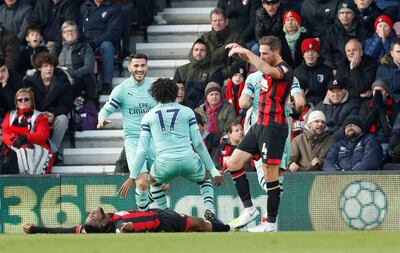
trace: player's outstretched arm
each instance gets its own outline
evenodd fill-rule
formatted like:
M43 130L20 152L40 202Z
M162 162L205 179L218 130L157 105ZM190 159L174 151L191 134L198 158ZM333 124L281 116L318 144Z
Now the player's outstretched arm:
M62 234L73 233L77 233L77 230L78 226L76 226L68 228L54 228L35 226L37 225L30 223L26 223L28 224L23 224L23 231L28 234L44 233L55 234Z

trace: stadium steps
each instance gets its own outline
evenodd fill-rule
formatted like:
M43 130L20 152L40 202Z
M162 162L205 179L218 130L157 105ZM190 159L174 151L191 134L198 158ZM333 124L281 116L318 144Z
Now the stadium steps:
M169 23L166 25L155 25L149 26L147 30L148 36L148 44L143 41L143 31L135 30L131 32L131 48L136 50L139 53L144 53L149 56L149 69L148 76L153 77L173 77L176 68L188 62L187 56L194 41L204 33L211 30L209 22L209 13L217 4L217 0L172 0L171 4L173 8L169 8L164 10L160 15ZM70 148L69 139L67 136L63 143L64 150L63 155L63 165L58 165L53 168L53 173L65 174L72 173L112 173L123 146L122 127L122 118L120 113L116 112L109 118L113 123L99 130L76 132L76 148ZM113 86L117 86L130 75L127 69L127 62L125 61L123 66L125 71L121 76L115 75L113 82ZM102 107L108 98L108 95L100 96L100 104Z

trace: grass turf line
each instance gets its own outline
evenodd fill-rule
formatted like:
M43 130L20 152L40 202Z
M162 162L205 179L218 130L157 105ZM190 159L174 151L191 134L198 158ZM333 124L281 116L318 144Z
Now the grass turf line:
M49 252L53 253L64 252L104 253L125 252L158 252L191 253L216 252L221 253L225 252L234 253L273 252L320 253L340 252L363 253L371 253L400 252L400 232L370 231L372 232L281 232L272 234L262 233L253 234L247 233L164 233L129 234L119 235L114 234L60 235L40 235L4 234L0 236L0 253L22 253L26 252L33 253L40 253Z

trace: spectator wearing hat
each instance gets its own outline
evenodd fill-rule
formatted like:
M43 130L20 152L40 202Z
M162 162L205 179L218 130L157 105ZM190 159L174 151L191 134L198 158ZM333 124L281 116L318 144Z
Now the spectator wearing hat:
M233 69L231 78L227 83L225 87L225 89L223 89L222 94L226 101L232 105L235 109L235 114L238 118L239 116L239 122L245 115L245 111L240 109L239 104L239 99L241 95L245 85L244 79L245 81L246 75L245 70L242 68L236 68L238 69Z
M292 142L289 161L289 170L293 172L300 171L318 171L322 170L324 159L332 144L333 139L326 129L326 119L324 113L317 110L312 112L308 116L307 123L303 129L303 133L295 137Z
M363 120L364 132L374 135L377 142L381 144L383 149L383 154L385 158L387 153L388 148L388 144L392 135L392 129L396 116L393 112L393 101L389 94L389 88L386 82L382 80L378 79L373 83L372 87L372 91L373 97L367 102L369 103L363 105L360 110L360 115Z
M235 110L232 105L227 102L222 98L221 93L221 89L218 83L211 82L206 85L205 91L205 100L203 104L194 110L202 116L204 122L206 122L206 129L209 133L217 135L217 139L221 139L220 138L224 132L225 124L230 121L235 120Z
M300 16L295 10L290 10L284 13L283 20L283 36L280 37L282 44L282 49L281 51L283 60L290 65L293 69L300 65L302 61L301 45L304 40L311 37L307 32L307 31L302 25L302 21Z
M352 115L345 120L344 125L344 132L345 138L333 144L325 159L323 169L325 171L350 171L373 170L379 170L381 165L382 157L382 148L375 140L374 136L368 134L364 134L362 129L363 129L362 121L360 117L356 115Z
M229 22L223 10L219 8L216 8L211 11L210 15L210 19L212 30L203 34L201 38L209 48L211 63L216 69L220 68L222 72L224 80L229 79L232 72L232 68L239 67L245 67L246 65L244 61L237 56L233 57L228 57L229 50L225 50L225 46L231 43L237 43L244 46L244 41L242 41L240 33L232 29L228 25Z
M177 68L174 75L174 82L183 84L185 88L185 95L183 104L193 109L197 107L204 102L204 90L208 82L215 82L223 86L224 78L221 69L211 63L211 53L208 46L202 39L198 39L193 44L192 48L188 54L188 58L190 62Z
M356 100L350 98L349 93L346 89L344 85L336 80L332 80L329 84L327 88L328 88L325 98L316 107L316 109L322 111L326 118L326 126L328 127L328 131L332 134L336 141L337 140L343 137L342 125L346 118L353 114L357 114L359 110L359 105Z
M358 21L356 18L356 7L353 2L349 0L344 0L341 4L338 9L337 20L330 26L321 39L321 53L325 60L325 64L335 70L337 69L339 62L345 55L345 46L347 42L351 39L356 38L362 43L364 43L366 39L370 37L371 35Z
M326 95L328 83L334 78L333 74L332 69L327 66L323 63L323 60L320 56L320 44L318 40L312 38L308 38L303 41L301 45L301 51L303 58L302 62L294 71L295 75L299 81L301 89L304 91L306 98L307 102L312 104L315 106L324 99L325 95Z
M282 31L283 23L283 15L287 9L282 5L281 6L280 0L262 0L262 7L256 11L255 28L255 36L257 43L258 43L261 38L268 35L273 35L279 37L283 37L283 29ZM257 44L251 48L252 53L259 55L259 44Z
M393 23L390 17L386 16L387 15L383 15L378 17L375 21L374 26L375 31L374 35L366 40L364 48L364 53L371 56L375 58L378 64L379 64L383 56L390 53L390 45L396 40L397 36L393 28Z
M381 15L383 12L376 4L376 3L371 0L354 0L354 2L357 8L357 17L359 21L370 33L374 33L376 29L374 24L377 17Z
M330 25L334 23L336 18L337 12L337 8L339 7L340 1L334 0L323 0L325 1L317 0L303 0L301 7L301 14L303 25L313 37L318 37L320 38L329 27Z
M345 50L345 56L339 63L337 69L336 76L335 76L339 83L343 83L349 92L351 98L358 99L361 103L366 100L371 96L371 86L375 78L377 66L374 58L367 55L363 55L363 51L361 43L356 39L351 39L346 43Z
M391 45L390 50L390 54L383 57L381 63L378 67L376 75L376 79L380 79L385 81L388 85L389 89L389 93L393 100L394 100L395 106L394 110L397 112L398 103L400 102L400 39L396 39Z

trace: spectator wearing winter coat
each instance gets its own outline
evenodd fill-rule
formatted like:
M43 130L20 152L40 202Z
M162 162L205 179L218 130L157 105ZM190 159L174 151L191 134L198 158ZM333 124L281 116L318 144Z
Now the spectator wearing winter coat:
M202 40L198 38L194 43L188 55L188 58L190 62L177 68L174 75L174 81L177 83L182 83L185 88L185 95L183 104L193 109L201 105L204 101L204 90L208 82L215 82L222 86L224 81L224 78L221 70L216 66L211 64L211 53L206 43Z
M6 28L16 34L21 44L25 43L26 29L31 25L32 21L31 16L32 10L29 4L25 3L21 0L5 0L3 4L0 7L0 23Z
M301 88L304 92L306 97L307 102L315 106L324 99L327 91L327 87L330 81L334 78L333 74L332 69L327 66L323 63L323 60L320 56L320 44L318 40L312 38L308 38L303 41L301 45L301 49L302 55L304 59L301 64L293 71L298 80Z
M341 1L333 0L303 0L301 7L301 16L303 21L303 25L307 30L313 37L321 37L331 24L333 24L337 16L337 8Z
M34 68L33 66L36 59L37 55L43 52L49 52L48 47L44 46L42 38L41 31L39 27L31 26L27 28L27 34L25 38L27 45L22 49L20 58L19 71L22 75L26 74L27 70L30 70Z
M22 77L16 72L8 69L3 58L0 58L0 122L4 117L6 113L15 108L14 95L19 89L23 87Z
M350 171L373 170L379 170L381 165L382 157L382 150L380 145L375 141L374 136L362 132L363 127L360 116L354 115L347 118L344 125L345 138L333 144L325 159L323 169L325 171Z
M369 38L371 35L358 21L356 18L356 8L353 2L349 0L345 0L339 7L336 21L328 28L324 35L321 39L321 54L325 60L325 64L335 70L337 69L339 62L345 55L345 45L349 40L354 38L359 40L363 44L367 38Z
M304 40L311 37L306 30L302 25L302 21L300 15L296 12L292 10L288 10L290 11L285 12L283 16L283 35L284 36L280 37L282 43L282 47L281 52L283 60L290 66L294 69L301 64L303 57L302 59L301 45Z
M362 25L371 33L375 33L375 27L374 23L378 16L379 16L384 12L371 0L354 0L354 2L357 8L357 18Z
M327 93L323 101L320 102L316 107L316 109L322 111L326 118L326 123L328 130L333 136L337 140L343 137L343 130L342 132L343 123L347 117L353 114L358 114L359 110L359 106L358 102L350 97L348 91L346 90L344 85L340 83L336 80L332 80L328 86Z
M4 58L7 68L10 69L14 71L18 71L19 67L20 53L19 41L15 34L4 27L0 24L0 58Z
M391 18L385 15L382 15L377 18L374 25L375 31L374 35L366 40L364 48L364 54L369 55L375 58L378 64L380 63L383 56L390 53L390 48L391 44L395 41L397 37L395 32L393 29L393 23Z
M232 68L240 67L244 68L246 65L238 56L232 57L228 57L229 50L225 50L225 46L231 43L237 43L243 45L244 42L241 40L240 33L232 29L228 25L228 21L222 9L216 8L210 12L210 18L212 29L210 32L206 32L201 36L201 40L203 40L208 47L210 51L211 63L216 69L220 68L222 72L224 80L229 79L232 73Z
M363 51L361 43L356 39L351 39L346 43L345 50L345 56L339 63L337 69L336 75L335 77L339 83L343 84L349 92L350 97L356 99L360 100L360 103L365 100L369 99L371 96L371 86L375 79L376 71L377 67L375 59L372 57L367 55L363 55Z
M293 139L290 150L289 167L288 167L291 172L304 171L318 171L322 170L324 159L332 145L333 139L330 134L326 130L326 121L324 113L318 110L311 112L308 116L307 123L303 129L303 133Z

